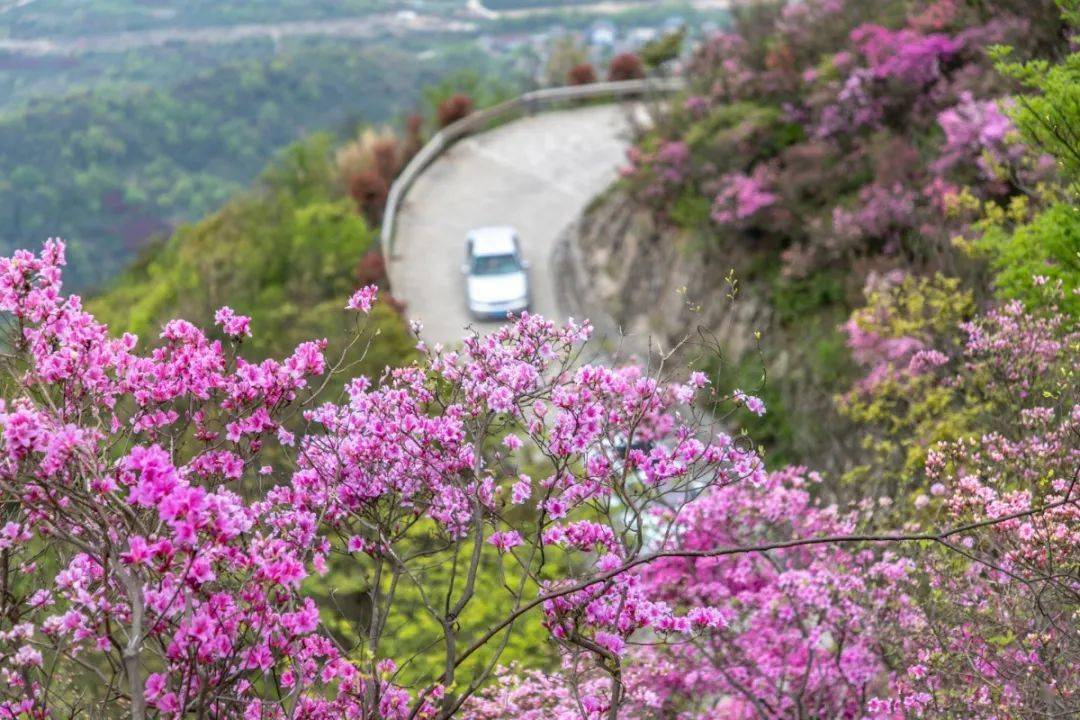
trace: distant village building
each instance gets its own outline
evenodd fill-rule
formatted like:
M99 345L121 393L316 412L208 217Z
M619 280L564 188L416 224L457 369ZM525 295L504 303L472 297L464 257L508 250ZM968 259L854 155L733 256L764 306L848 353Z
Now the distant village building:
M687 21L681 16L670 16L663 21L662 29L665 34L679 31L687 27Z
M658 38L660 34L656 28L650 27L637 27L631 29L627 35L627 44L632 47L637 48L642 46Z
M609 21L603 20L593 24L588 33L588 44L593 47L598 49L613 48L618 38L618 31L615 25Z

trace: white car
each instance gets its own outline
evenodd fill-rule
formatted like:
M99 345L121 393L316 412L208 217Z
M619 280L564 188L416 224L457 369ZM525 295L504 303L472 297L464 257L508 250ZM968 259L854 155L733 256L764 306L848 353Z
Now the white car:
M505 320L509 313L519 313L529 309L531 301L527 262L523 259L517 233L512 227L481 227L468 233L466 247L466 262L462 269L465 279L466 301L470 315L481 320Z

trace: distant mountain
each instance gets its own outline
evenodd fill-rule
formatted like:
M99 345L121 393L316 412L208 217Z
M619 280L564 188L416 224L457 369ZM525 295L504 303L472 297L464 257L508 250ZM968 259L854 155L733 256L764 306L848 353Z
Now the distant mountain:
M480 62L471 55L421 63L413 53L379 44L364 47L326 40L294 44L269 60L249 59L219 65L171 87L134 89L106 83L91 89L37 100L0 117L0 250L34 245L50 235L68 238L74 263L70 276L80 288L101 283L116 274L152 235L168 231L178 221L195 219L219 206L254 174L277 150L310 130L341 127L350 119L381 123L416 106L421 90L458 64Z

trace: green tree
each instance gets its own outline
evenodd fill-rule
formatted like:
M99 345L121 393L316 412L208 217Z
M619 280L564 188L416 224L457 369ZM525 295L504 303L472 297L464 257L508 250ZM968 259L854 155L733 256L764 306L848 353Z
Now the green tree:
M669 33L646 44L640 52L642 59L648 69L655 71L677 58L681 55L685 34L685 29L681 29L675 32Z
M1024 62L1012 60L1012 48L1000 46L992 49L992 55L997 61L997 67L1003 74L1020 82L1027 92L1020 94L1010 114L1020 130L1029 143L1048 152L1056 158L1068 182L1075 183L1080 179L1080 52L1072 52L1056 63L1043 59L1037 59ZM1080 28L1080 0L1058 0L1064 21L1074 32Z

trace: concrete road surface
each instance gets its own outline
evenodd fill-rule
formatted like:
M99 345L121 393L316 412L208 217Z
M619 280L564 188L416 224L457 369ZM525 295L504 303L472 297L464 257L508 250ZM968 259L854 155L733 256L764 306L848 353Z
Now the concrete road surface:
M394 296L406 304L406 317L423 321L423 338L429 343L455 344L471 325L482 332L498 324L474 322L466 311L461 267L464 261L465 235L471 228L489 225L513 225L519 230L524 254L530 265L534 312L560 320L550 257L560 233L583 212L592 199L608 188L617 177L629 139L628 106L606 105L543 114L519 120L457 143L421 175L405 197L388 268Z

